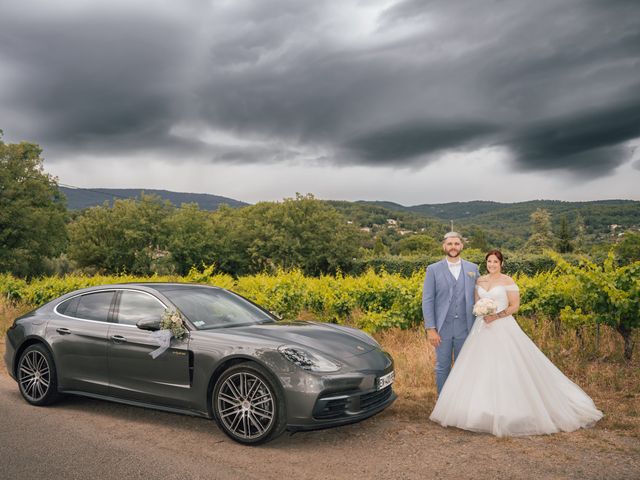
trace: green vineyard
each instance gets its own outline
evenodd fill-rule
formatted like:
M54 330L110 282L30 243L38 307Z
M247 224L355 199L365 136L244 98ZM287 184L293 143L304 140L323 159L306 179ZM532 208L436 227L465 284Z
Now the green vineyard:
M275 274L258 274L236 278L215 272L213 266L200 271L193 269L185 276L83 276L45 277L27 281L8 275L0 275L0 293L8 301L34 307L41 305L67 292L87 286L138 281L166 281L203 283L233 290L284 318L292 319L301 318L352 325L373 333L395 327L404 329L420 325L422 321L421 303L423 272L407 276L369 270L358 276L343 275L312 277L304 276L299 270L281 271ZM605 325L616 330L624 339L624 356L630 360L633 350L634 329L640 328L640 262L618 268L611 256L601 266L585 261L577 265L570 264L557 257L557 266L554 270L530 276L516 274L515 279L520 288L521 306L518 315L537 320L550 320L557 331L569 329L575 330L579 338L595 338L596 346L600 326Z

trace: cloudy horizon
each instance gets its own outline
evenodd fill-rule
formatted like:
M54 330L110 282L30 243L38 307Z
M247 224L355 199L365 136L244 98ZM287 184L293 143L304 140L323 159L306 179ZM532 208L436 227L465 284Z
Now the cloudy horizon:
M393 201L405 205L477 200L516 202L537 199L571 200L640 199L640 6L635 1L542 0L538 2L478 1L359 0L299 2L293 0L251 1L115 1L105 6L82 0L59 2L25 1L5 6L0 21L0 125L6 142L32 141L44 148L45 168L63 184L89 188L143 188L214 194L249 202L276 200L308 192L325 199Z

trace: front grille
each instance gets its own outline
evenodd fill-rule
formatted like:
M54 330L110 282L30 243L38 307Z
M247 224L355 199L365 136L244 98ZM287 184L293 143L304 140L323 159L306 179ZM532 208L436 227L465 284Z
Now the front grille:
M372 410L385 403L392 396L392 386L390 385L382 390L364 393L355 393L339 395L333 395L329 397L321 398L317 400L313 416L317 419L333 419L344 418L363 413L367 411Z
M360 407L364 410L375 407L383 403L388 400L392 393L392 389L391 385L390 385L379 391L372 392L367 394L363 394L360 399Z

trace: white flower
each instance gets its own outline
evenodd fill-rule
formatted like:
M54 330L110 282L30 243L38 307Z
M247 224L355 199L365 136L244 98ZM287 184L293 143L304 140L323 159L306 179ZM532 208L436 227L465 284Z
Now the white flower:
M488 297L480 298L473 308L473 314L477 316L484 316L493 314L497 312L497 307L493 299Z

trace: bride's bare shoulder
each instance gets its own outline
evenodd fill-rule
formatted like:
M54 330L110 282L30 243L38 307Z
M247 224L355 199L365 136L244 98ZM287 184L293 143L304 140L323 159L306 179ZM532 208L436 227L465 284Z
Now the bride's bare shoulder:
M515 282L511 276L505 274L501 274L501 283L505 285L511 285L515 284Z

